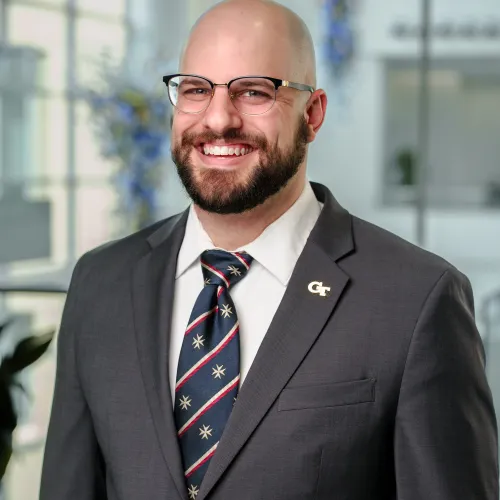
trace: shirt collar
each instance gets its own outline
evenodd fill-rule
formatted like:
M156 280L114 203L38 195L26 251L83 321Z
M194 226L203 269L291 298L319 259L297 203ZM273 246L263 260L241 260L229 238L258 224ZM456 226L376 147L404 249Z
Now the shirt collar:
M286 287L298 259L317 220L321 211L322 204L317 200L310 184L306 182L305 188L295 203L283 215L270 225L252 242L236 250L245 251L269 271ZM201 224L192 205L191 204L183 242L178 256L176 278L180 277L198 258L204 250L216 248Z
M180 277L196 261L204 250L213 249L214 247L213 243L203 228L195 212L193 204L191 204L186 225L184 237L179 252L177 262L176 279Z

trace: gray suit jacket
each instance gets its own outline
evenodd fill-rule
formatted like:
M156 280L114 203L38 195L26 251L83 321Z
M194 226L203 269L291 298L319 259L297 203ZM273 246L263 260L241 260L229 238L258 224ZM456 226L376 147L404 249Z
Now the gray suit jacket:
M484 373L484 350L474 322L472 293L468 279L445 261L355 217L342 208L324 186L313 184L314 191L325 206L293 273L289 286L245 381L196 500L333 500L498 500L497 429L491 394ZM58 343L58 363L55 393L44 460L40 500L188 500L171 405L167 362L176 262L187 218L186 212L85 255L76 266L65 308ZM324 296L309 292L309 284L316 280L332 290Z

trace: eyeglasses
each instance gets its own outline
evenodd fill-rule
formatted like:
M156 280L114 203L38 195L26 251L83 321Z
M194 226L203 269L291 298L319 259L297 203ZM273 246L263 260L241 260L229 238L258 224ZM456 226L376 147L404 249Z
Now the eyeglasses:
M286 87L313 93L315 89L308 85L262 76L251 76L239 77L223 84L217 84L202 76L186 74L175 74L162 77L167 87L169 98L173 106L185 113L200 113L206 110L210 104L217 86L226 86L232 103L239 112L246 115L260 115L269 111L274 105L279 87Z

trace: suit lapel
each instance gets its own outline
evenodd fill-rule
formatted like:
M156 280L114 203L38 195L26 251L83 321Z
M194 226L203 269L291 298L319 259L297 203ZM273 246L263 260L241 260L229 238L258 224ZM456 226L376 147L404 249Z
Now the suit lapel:
M183 238L188 211L170 220L147 239L152 249L139 260L133 272L133 299L136 339L141 370L150 409L158 438L164 458L177 489L180 498L187 500L187 495L181 458L173 414L168 373L168 349L175 283L177 256Z
M353 250L351 227L351 216L341 208L327 189L317 184L312 184L318 199L324 203L323 210L297 263L281 304L259 349L241 389L215 454L204 477L197 500L204 500L263 418L318 337L340 298L349 278L335 262ZM324 287L330 287L330 293L325 296L309 291L309 284L315 281L322 282Z

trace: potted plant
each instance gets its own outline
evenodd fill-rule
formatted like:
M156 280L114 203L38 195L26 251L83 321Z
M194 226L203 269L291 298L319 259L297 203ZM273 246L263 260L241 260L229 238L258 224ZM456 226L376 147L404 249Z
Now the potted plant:
M40 358L45 352L49 346L53 338L55 332L51 331L40 335L26 337L18 343L14 349L12 354L0 359L0 472L0 499L2 496L2 481L4 476L13 451L13 433L17 425L17 415L12 395L15 388L21 389L24 393L26 391L16 378L22 371ZM0 338L4 335L11 323L11 320L0 324Z
M417 173L417 160L416 153L410 148L402 148L397 154L395 160L396 165L400 175L400 184L404 186L414 186L417 181L416 177Z

